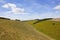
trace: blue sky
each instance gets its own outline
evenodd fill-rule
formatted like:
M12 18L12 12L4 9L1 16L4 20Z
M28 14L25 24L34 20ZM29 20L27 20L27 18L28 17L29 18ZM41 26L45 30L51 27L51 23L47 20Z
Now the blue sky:
M0 17L5 17L13 19L28 20L36 19L49 18L60 18L60 0L0 0Z

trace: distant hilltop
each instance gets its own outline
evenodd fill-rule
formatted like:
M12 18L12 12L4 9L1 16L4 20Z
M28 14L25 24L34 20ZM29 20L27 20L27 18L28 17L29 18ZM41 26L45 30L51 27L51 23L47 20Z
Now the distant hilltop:
M2 19L11 20L9 18L0 17L0 19Z
M55 19L51 19L54 21L60 21L60 18L53 18Z
M11 20L10 18L0 17L0 19ZM21 21L19 19L15 19L17 21Z
M41 21L60 21L60 18L46 18L42 19L34 19L32 20ZM13 19L2 17L0 17L0 19L12 20ZM16 19L14 20L20 21L22 20ZM29 20L24 20L27 21Z

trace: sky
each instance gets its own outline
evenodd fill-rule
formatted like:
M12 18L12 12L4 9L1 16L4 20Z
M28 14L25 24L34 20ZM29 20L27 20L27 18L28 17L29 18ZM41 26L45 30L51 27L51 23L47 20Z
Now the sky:
M0 0L0 17L4 17L12 19L14 19L27 20L37 19L50 18L60 18L60 0Z

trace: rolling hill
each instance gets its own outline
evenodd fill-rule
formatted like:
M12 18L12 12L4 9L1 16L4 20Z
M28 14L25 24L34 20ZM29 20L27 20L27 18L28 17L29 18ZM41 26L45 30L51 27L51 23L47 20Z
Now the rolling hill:
M27 24L24 22L22 22L18 20L11 20L7 18L0 18L0 40L55 40L51 38L42 33L37 31L32 25ZM35 25L35 27L36 27L36 26Z
M60 40L60 18L51 18L53 19L47 18L51 20L44 20L46 19L39 20L41 19L35 20L37 19L34 20L30 20L24 22L33 26L35 28L40 32L42 32L51 37L57 39L55 40Z

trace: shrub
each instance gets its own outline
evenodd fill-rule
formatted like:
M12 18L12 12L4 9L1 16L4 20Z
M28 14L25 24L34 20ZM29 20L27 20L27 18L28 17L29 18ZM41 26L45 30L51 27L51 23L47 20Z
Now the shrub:
M37 18L37 22L32 23L34 24L44 21L53 19L51 18L47 18L45 19L40 19L42 20L38 19Z
M16 19L16 21L21 21L17 19Z

